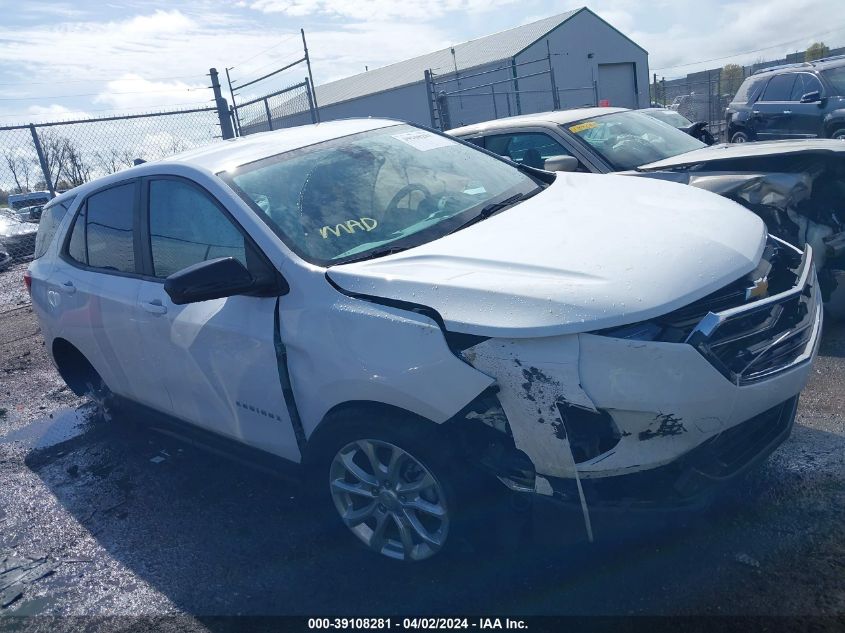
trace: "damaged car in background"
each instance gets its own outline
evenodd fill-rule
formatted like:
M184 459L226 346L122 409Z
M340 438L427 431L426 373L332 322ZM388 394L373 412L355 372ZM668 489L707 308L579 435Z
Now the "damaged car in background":
M520 163L524 161L527 138L536 144L547 169L615 173L668 180L711 191L745 206L764 220L771 234L792 244L810 243L814 250L821 288L827 309L836 318L845 318L845 141L834 139L824 139L758 142L751 144L716 144L709 147L672 126L641 112L617 108L586 108L505 118L453 129L449 133Z
M491 530L482 490L527 502L536 521L584 541L609 537L619 509L695 508L773 451L788 436L818 345L822 314L812 246L799 249L767 233L762 219L730 201L699 189L646 179L547 172L516 165L453 138L391 120L367 119L330 122L244 137L131 168L76 188L45 206L28 282L48 351L72 391L91 394L102 407L138 406L153 426L261 463L271 456L295 467L325 520L380 555L406 561L420 561Z

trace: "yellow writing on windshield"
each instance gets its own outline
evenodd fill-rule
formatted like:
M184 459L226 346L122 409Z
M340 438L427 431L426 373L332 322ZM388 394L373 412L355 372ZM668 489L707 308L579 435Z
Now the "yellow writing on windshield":
M574 133L578 133L579 132L597 127L598 123L591 121L580 123L569 127L569 130Z
M333 227L327 225L319 229L321 236L326 240L330 234L336 237L340 237L343 233L347 234L351 234L357 231L368 232L374 229L378 224L375 219L364 217L357 219L351 219L337 224Z

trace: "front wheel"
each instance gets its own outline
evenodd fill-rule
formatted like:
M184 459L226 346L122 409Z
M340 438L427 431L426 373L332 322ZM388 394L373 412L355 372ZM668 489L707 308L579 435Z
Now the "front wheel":
M831 135L831 139L845 140L845 127L835 129Z
M324 442L310 470L310 482L324 512L327 526L347 531L371 551L395 560L414 562L428 559L454 546L465 529L461 526L462 500L466 500L467 482L474 477L456 466L454 456L436 429L428 429L427 423L375 412L358 412L353 416L345 416L348 421L333 426L332 437Z

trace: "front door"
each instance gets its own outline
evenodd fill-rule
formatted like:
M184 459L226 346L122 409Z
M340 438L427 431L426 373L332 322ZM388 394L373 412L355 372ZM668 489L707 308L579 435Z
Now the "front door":
M796 73L784 73L771 78L761 97L753 106L752 112L753 118L753 125L757 140L789 139L791 134L792 96L792 92L796 77Z
M792 138L812 138L823 137L823 119L821 105L821 98L823 98L823 88L817 77L810 73L798 73L793 87L790 123L790 130ZM801 103L801 98L805 95L814 92L819 92L819 100L807 103Z
M237 296L182 305L173 304L162 285L166 277L195 263L222 257L234 257L250 269L255 269L258 249L213 196L193 182L182 178L163 177L144 180L143 242L149 246L146 252L148 278L140 283L139 304L150 308L144 312L144 339L157 359L158 371L173 403L173 414L187 422L292 460L299 460L299 452L282 390L275 344L277 298Z

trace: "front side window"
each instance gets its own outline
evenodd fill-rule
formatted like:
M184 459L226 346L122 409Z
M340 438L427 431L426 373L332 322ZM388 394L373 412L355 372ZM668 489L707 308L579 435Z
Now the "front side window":
M41 209L39 226L36 240L34 258L37 259L44 255L52 242L62 220L65 216L74 198L71 198L50 204Z
M243 235L208 194L191 184L180 180L164 179L149 181L149 230L154 276L164 278L193 264L222 257L233 257L246 266L245 241Z
M821 95L822 87L819 81L814 75L807 73L799 73L796 77L791 96L789 101L799 102L804 95L813 92L819 92Z
M822 71L822 74L832 87L833 89L833 94L840 96L845 96L845 65Z
M539 190L538 183L515 167L455 140L408 125L396 125L324 142L257 161L226 172L220 175L296 253L308 261L328 265L379 255L386 249L409 248L441 237L461 226L488 204Z
M547 134L539 133L517 133L486 137L486 148L498 154L509 158L515 162L540 169L544 168L545 160L553 156L572 155L564 146Z
M605 160L617 171L631 170L649 163L669 158L694 150L707 147L704 143L670 125L639 112L629 111L591 117L562 126L577 139L588 146Z
M68 247L68 255L78 262L94 268L125 273L135 273L134 238L135 182L113 187L94 194L89 197L75 219Z
M769 102L782 102L790 100L796 77L796 73L789 73L774 76L769 82L760 101Z

